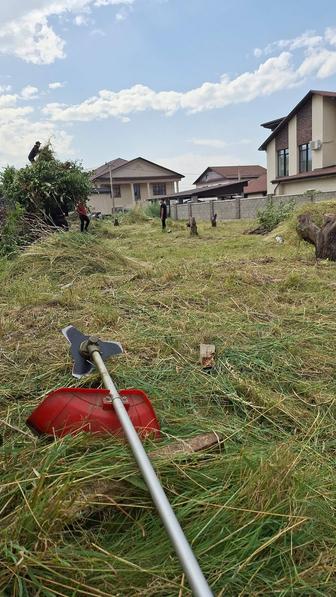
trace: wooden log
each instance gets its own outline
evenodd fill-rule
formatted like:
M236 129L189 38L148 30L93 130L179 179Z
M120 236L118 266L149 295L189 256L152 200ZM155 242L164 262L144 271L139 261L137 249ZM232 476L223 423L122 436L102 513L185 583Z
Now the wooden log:
M211 369L215 364L215 354L216 350L215 345L211 344L200 344L200 360L201 364L204 369Z
M297 232L300 238L309 243L315 246L315 254L317 259L328 259L332 261L336 261L336 214L325 214L323 223L321 228L314 223L310 214L306 213L299 216L297 222Z

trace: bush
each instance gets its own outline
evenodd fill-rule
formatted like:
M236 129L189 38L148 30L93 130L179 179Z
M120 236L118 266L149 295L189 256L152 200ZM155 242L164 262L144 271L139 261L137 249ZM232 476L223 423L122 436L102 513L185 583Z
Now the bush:
M0 255L3 256L15 252L16 248L21 244L24 244L24 235L23 231L24 227L24 219L25 211L23 207L16 203L15 206L9 209L2 206L0 216L1 225L0 232Z
M128 224L134 224L142 222L148 221L149 219L148 215L145 212L140 206L136 206L128 211L123 217L122 219L123 223Z
M273 199L269 198L264 209L257 212L259 226L265 233L270 232L275 228L282 222L287 219L291 216L294 210L296 201L292 200L286 203L282 201L276 205Z
M149 203L144 210L144 212L148 217L155 218L159 218L160 216L160 204L157 202L153 203Z
M0 190L8 205L13 206L19 204L25 208L27 212L37 214L41 217L48 215L60 207L66 211L72 208L75 202L80 199L86 201L92 187L89 173L85 172L81 164L74 162L62 162L56 159L50 146L48 145L42 149L36 162L29 166L19 169L9 166L4 169L0 175Z
M9 165L0 174L0 195L3 199L0 217L0 254L7 254L13 252L17 246L21 246L33 241L44 233L47 226L67 228L65 217L78 200L86 201L92 187L89 173L84 171L82 165L75 162L62 162L56 159L50 144L42 148L42 149L36 162L19 170Z

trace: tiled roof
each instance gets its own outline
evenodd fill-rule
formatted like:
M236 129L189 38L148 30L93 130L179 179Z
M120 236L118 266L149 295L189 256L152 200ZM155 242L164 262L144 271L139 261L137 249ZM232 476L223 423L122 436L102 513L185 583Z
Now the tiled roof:
M193 184L197 184L202 178L207 171L212 171L220 175L221 177L229 179L241 179L256 178L260 176L266 172L265 168L259 165L238 165L234 166L216 166L208 167L198 178Z
M92 178L93 180L109 173L110 169L113 170L129 162L128 161L121 158L117 158L117 159L112 160L93 170L93 174Z
M267 191L267 174L263 174L263 175L256 179L253 179L249 180L248 184L244 189L244 194L257 193L263 193Z

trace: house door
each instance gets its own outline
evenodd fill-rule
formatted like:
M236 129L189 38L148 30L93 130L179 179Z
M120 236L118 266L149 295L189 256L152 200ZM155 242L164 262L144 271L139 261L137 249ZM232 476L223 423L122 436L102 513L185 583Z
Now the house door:
M140 201L141 199L141 191L140 184L138 183L134 183L133 186L134 193L134 197L135 201Z

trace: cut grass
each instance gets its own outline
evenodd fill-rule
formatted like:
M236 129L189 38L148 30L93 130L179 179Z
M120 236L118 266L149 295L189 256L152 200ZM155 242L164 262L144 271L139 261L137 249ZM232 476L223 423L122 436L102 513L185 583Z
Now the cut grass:
M223 438L220 450L175 457L168 456L155 461L155 467L215 594L228 595L332 596L336 591L335 560L335 494L334 471L335 435L335 264L316 264L311 247L265 243L262 238L242 234L247 223L220 224L216 229L200 224L198 238L192 238L182 223L171 223L169 236L160 232L160 222L131 220L114 229L110 223L95 223L87 236L73 232L56 234L30 248L14 260L1 262L0 316L2 351L0 424L2 429L0 503L1 520L0 565L0 593L7 597L66 595L164 596L191 595L185 579L145 487L126 446L110 438L82 435L47 443L31 435L24 421L45 393L60 386L74 386L68 347L59 329L71 323L84 331L122 342L126 354L108 363L118 387L139 387L148 392L160 420L165 442L213 430ZM93 502L89 515L80 498L105 481L116 487L104 507ZM216 370L206 375L198 365L200 342L214 342L217 352ZM80 381L89 387L99 385L97 374Z

